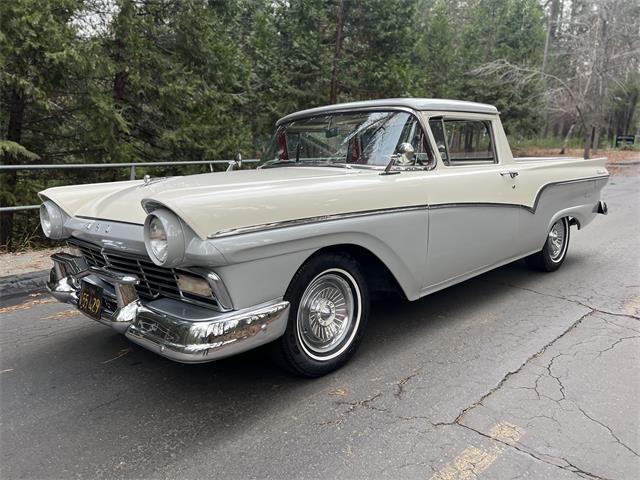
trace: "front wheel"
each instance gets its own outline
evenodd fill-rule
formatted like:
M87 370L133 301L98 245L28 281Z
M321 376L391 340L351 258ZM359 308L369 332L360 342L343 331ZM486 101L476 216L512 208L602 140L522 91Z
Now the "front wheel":
M557 270L561 266L565 259L568 248L570 235L570 226L568 217L564 217L554 223L549 232L544 246L542 250L525 258L529 266L538 270L546 272L551 272Z
M287 368L297 374L309 377L317 377L328 373L344 365L355 352L362 337L369 313L369 294L366 282L357 261L347 254L327 253L310 259L295 275L285 296L290 303L290 312L286 333L274 346L276 355Z

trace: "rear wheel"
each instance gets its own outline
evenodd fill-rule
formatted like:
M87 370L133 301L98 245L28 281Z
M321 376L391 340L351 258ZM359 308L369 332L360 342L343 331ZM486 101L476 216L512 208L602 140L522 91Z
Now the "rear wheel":
M355 352L362 337L369 313L369 292L358 262L347 254L328 253L310 259L295 275L285 296L290 303L290 312L286 333L274 346L278 359L290 370L302 376L315 377L326 374L344 365Z
M528 265L540 271L551 272L557 270L561 266L565 259L568 248L570 235L570 227L568 217L563 217L553 224L549 232L544 246L542 250L529 256L525 259Z

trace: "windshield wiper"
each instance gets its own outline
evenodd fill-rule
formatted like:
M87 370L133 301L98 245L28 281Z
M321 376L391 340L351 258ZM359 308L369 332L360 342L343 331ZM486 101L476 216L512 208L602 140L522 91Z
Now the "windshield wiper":
M265 164L260 168L292 167L290 166L299 167L309 166L320 167L326 167L345 168L349 169L353 168L353 165L344 163L345 162L340 163L328 161L312 161L304 160L300 161L292 160L280 160L269 164Z

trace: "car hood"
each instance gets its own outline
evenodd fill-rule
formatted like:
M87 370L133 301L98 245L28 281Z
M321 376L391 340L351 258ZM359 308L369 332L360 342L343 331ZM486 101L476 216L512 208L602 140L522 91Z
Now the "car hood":
M404 206L419 203L424 194L417 190L414 182L408 182L407 188L397 188L397 184L407 181L410 176L400 175L381 176L374 170L321 167L291 167L238 171L153 179L149 182L137 181L116 182L51 188L39 193L41 197L51 199L70 215L74 216L137 224L143 224L148 211L164 207L173 211L203 239L218 232L258 225L305 218Z

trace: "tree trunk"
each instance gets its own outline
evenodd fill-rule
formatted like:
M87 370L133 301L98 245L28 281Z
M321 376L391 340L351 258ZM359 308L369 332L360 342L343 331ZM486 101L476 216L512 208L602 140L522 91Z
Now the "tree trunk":
M553 0L547 23L547 29L544 47L543 58L541 69L541 75L544 81L544 75L546 72L546 68L548 60L549 49L552 37L555 37L555 25L557 16L558 0ZM545 95L544 119L543 138L548 137L549 127L549 103L547 95Z
M627 135L632 133L632 121L635 115L635 111L639 100L638 90L635 90L629 98L627 105L628 108L626 110L624 120L624 130L623 134Z
M563 143L563 145L559 153L562 154L560 155L565 154L569 140L575 127L575 122L576 121L572 122L565 136Z
M133 2L127 0L122 3L121 8L114 23L114 42L113 59L117 69L114 75L113 84L113 96L116 103L120 107L124 105L126 96L126 89L128 81L127 58L128 31L130 19L134 12Z
M9 109L9 119L7 131L7 140L20 143L24 116L25 104L25 99L22 93L14 90L11 95ZM14 221L13 212L3 212L0 216L0 246L4 246L10 251L12 247L13 219ZM17 171L12 170L3 174L2 190L12 194L16 192L17 178ZM17 159L7 152L5 152L2 159L4 165L17 164ZM5 203L0 197L0 206L6 206Z
M600 127L599 125L598 125L594 127L594 132L592 140L592 154L596 156L599 147Z
M585 129L584 136L584 146L583 157L584 159L588 159L590 158L590 154L591 146L593 138L593 132L595 127L591 126L589 126L589 127Z
M330 93L329 103L333 104L337 103L337 99L339 86L338 74L339 76L338 65L342 47L342 38L344 23L344 0L341 0L338 8L335 38L335 48L332 69Z
M611 110L609 110L608 116L607 129L606 134L606 138L608 146L612 146L611 139L612 131L613 115Z

